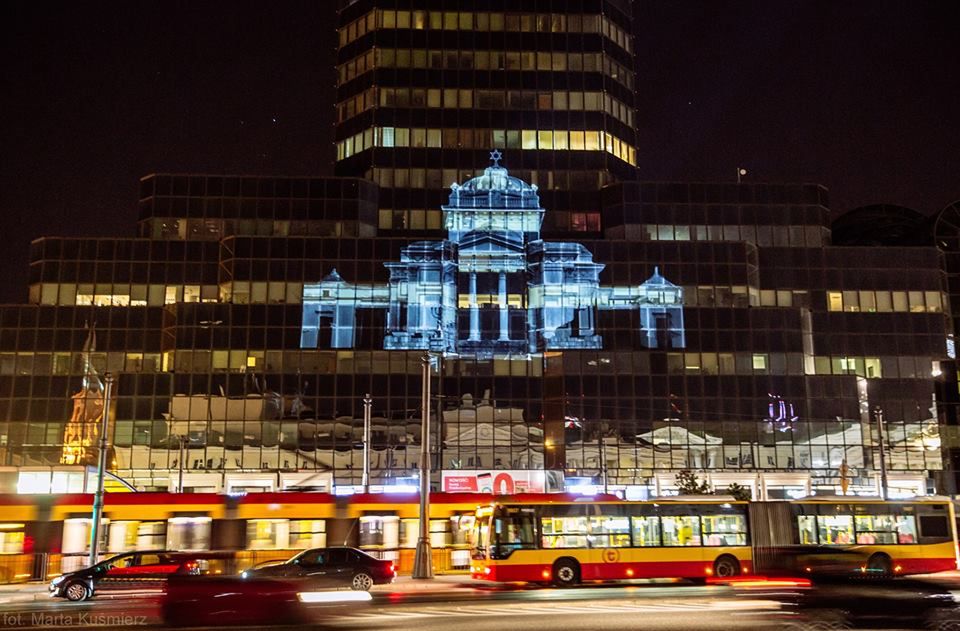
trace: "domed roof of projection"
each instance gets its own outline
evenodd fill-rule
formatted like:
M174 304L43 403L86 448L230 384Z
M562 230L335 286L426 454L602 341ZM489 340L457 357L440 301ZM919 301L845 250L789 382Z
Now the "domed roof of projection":
M514 209L537 209L540 203L536 185L532 185L518 178L509 175L507 169L499 165L502 155L499 150L494 150L490 154L492 164L484 170L483 174L468 180L462 184L453 183L449 200L449 206L455 208Z

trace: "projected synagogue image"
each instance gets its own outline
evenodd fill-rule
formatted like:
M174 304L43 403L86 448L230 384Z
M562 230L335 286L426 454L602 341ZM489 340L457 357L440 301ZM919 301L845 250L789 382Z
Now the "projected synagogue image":
M605 265L594 261L592 253L579 243L544 241L540 235L544 212L535 186L511 176L499 163L502 154L492 151L492 163L483 174L460 185L453 184L448 204L442 207L448 238L441 241L418 241L403 247L399 261L385 263L390 275L388 284L352 284L334 269L318 283L304 285L301 348L354 348L358 309L386 310L386 327L383 346L386 350L420 350L481 356L534 353L547 350L603 348L603 339L595 325L598 310L637 310L643 347L660 349L685 347L682 288L668 281L655 267L646 281L638 286L601 286L598 278Z

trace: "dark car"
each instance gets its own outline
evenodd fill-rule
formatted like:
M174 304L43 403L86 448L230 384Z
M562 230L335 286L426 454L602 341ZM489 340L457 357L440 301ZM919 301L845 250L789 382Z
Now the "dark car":
M869 564L869 555L858 549L830 546L792 545L793 546L758 547L753 554L754 572L769 576L802 576L808 578L858 576L863 573L862 569Z
M310 548L285 561L261 565L244 571L241 575L245 578L298 578L309 579L311 583L317 587L349 587L354 590L369 591L374 584L390 584L398 574L392 561L377 559L362 551L351 547Z
M304 580L286 580L271 578L251 578L245 579L235 576L212 575L197 577L175 576L170 577L166 591L161 601L161 613L165 625L174 627L243 626L260 625L264 627L282 625L309 625L316 630L316 621L312 619L298 595L303 587Z
M83 569L63 574L52 581L49 588L50 596L66 598L71 601L80 601L88 599L100 592L115 590L133 590L154 587L161 587L169 576L178 574L189 575L199 574L201 570L201 562L187 554L167 551L142 551L121 554Z
M869 629L906 628L960 629L960 616L955 597L949 586L934 580L923 580L904 578L874 577L868 575L860 579L836 576L815 580L808 588L795 590L786 598L779 594L789 623L788 628L808 629L825 628L865 628Z

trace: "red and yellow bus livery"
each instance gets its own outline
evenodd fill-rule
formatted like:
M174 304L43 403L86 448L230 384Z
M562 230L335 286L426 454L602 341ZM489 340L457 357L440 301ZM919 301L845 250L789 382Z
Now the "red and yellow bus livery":
M680 497L641 502L626 502L612 498L568 499L527 501L508 498L478 509L474 525L471 576L480 579L505 582L537 582L568 586L583 582L656 578L728 578L757 571L812 571L812 567L793 567L797 560L812 558L833 564L832 570L885 576L930 573L959 568L954 507L949 498L932 497L898 501L853 497L817 497L789 502L738 502L716 497Z
M548 582L565 586L587 581L667 577L702 579L710 577L731 577L752 571L752 553L748 537L748 503L713 498L699 501L624 502L615 500L580 502L569 501L532 504L498 503L478 509L471 574L475 578L497 581Z

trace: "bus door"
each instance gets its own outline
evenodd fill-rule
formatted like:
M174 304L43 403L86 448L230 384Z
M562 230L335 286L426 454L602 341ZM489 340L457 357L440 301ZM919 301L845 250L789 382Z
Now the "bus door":
M471 545L471 559L478 561L487 560L490 547L490 528L493 511L491 507L482 507L477 510L476 517L474 524Z

